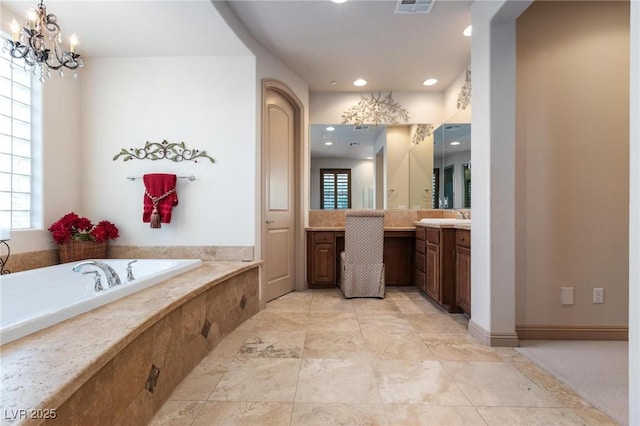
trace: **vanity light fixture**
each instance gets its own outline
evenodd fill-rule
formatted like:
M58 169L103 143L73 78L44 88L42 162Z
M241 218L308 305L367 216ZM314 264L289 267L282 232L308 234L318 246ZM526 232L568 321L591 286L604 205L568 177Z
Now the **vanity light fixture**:
M335 131L335 127L331 126L330 126L325 129L328 131Z
M460 145L460 142L458 141L453 141L449 144L453 146Z
M472 26L470 25L464 29L463 34L465 36L470 37L472 34Z
M59 75L63 77L63 69L76 70L83 67L83 61L75 51L78 41L77 35L72 34L69 41L69 51L64 51L61 45L62 41L61 30L55 14L47 13L43 0L39 1L37 8L28 10L28 20L22 29L14 18L11 24L12 39L7 39L3 48L3 52L9 52L11 59L24 59L24 70L31 70L35 73L38 66L40 73L40 81L44 82L44 76L51 77L50 69L59 71ZM78 78L75 72L73 78Z
M432 78L430 78L426 80L422 83L425 86L430 86L435 85L438 81L439 80Z
M358 79L353 82L354 85L359 87L364 86L367 84L367 81L363 79Z

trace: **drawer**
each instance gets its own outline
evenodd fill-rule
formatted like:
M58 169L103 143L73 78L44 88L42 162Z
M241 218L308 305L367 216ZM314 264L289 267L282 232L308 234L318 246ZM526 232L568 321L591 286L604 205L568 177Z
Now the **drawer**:
M417 270L424 272L426 271L425 266L425 254L421 253L416 253L415 258L415 266Z
M426 240L431 243L439 244L440 240L440 231L439 229L431 228L426 228Z
M417 226L416 229L416 236L415 234L416 239L423 240L425 240L425 227L419 226Z
M314 242L319 243L333 243L334 241L334 234L331 232L314 232Z
M424 240L420 240L416 239L415 242L415 249L417 253L425 253L426 251L426 243Z
M457 231L456 229L456 244L461 246L464 247L470 248L470 231L466 230L462 230L458 229Z

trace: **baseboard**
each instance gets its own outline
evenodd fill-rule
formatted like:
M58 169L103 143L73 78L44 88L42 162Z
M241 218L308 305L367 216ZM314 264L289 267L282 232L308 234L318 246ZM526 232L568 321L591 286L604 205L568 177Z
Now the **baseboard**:
M493 347L518 347L518 335L514 332L490 332L484 329L472 320L470 320L468 324L468 333L476 340L482 344Z
M628 326L586 326L542 325L521 325L515 327L519 340L607 340L628 341Z

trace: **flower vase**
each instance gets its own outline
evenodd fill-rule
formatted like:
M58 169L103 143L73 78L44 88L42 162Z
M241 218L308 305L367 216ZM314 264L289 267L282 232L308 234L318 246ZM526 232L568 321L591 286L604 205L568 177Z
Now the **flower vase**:
M64 263L87 259L103 259L107 258L108 240L102 242L81 240L73 240L59 245L59 262Z

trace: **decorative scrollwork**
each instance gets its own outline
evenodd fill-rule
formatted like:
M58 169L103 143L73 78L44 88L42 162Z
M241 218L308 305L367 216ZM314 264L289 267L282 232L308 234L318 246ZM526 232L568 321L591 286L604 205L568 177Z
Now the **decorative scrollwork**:
M457 109L466 109L470 103L471 99L471 69L466 70L465 82L460 91L458 96L457 105Z
M415 132L412 138L412 144L419 145L427 137L431 135L434 128L434 124L417 124Z
M144 159L154 160L167 159L175 162L190 161L198 162L198 158L207 158L212 164L216 161L204 151L186 148L185 142L171 143L164 139L161 143L147 141L143 148L132 148L128 149L122 148L118 154L113 157L113 162L122 157L125 162L133 159L146 160Z
M365 124L365 122L377 125L382 123L389 124L398 124L398 116L407 123L409 119L409 112L398 103L393 100L391 91L383 99L381 99L381 92L376 96L372 93L370 98L362 96L358 104L345 111L342 116L342 124L348 124L352 122L357 125Z

